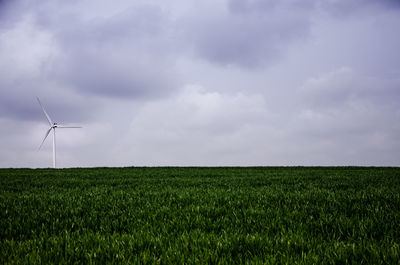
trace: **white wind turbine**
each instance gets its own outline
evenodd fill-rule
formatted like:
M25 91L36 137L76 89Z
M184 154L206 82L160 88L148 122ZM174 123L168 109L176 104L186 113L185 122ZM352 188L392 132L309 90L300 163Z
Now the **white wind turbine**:
M66 126L60 126L56 123L52 121L50 117L42 105L39 98L37 96L37 99L49 123L50 127L46 133L44 138L38 150L40 150L40 149L45 141L52 129L53 131L53 168L56 168L56 128L81 128L83 127L72 126L74 127Z

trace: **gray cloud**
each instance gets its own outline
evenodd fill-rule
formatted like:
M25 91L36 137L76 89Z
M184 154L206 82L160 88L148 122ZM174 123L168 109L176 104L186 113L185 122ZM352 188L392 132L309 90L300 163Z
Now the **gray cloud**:
M352 69L347 67L343 67L333 72L331 72L317 78L312 78L307 81L300 90L301 95L304 99L304 101L314 108L322 109L339 108L344 105L361 103L362 104L372 104L375 108L382 106L394 108L394 112L400 109L400 95L399 91L400 85L400 78L384 78L373 76L363 76Z
M80 10L77 2L67 4L63 1L43 1L36 6L27 1L17 1L9 6L5 15L14 17L2 24L0 39L1 73L0 116L24 119L41 119L40 114L35 114L36 103L35 96L47 97L50 102L58 101L55 115L67 120L80 112L79 118L84 120L92 116L97 109L96 98L107 97L123 99L149 99L168 95L177 89L179 83L169 51L172 46L168 39L169 32L167 19L159 7L148 5L140 5L127 7L105 16L100 14L91 18L86 17L90 10ZM72 109L68 110L64 105L68 104ZM94 105L89 107L89 101ZM89 95L93 96L88 100Z
M331 15L343 17L354 14L356 12L372 8L375 11L382 8L385 9L400 8L400 1L396 0L229 0L228 3L229 10L234 13L249 13L261 15L266 15L273 11L281 11L287 9L295 10L309 16L315 14L316 11L325 12Z
M61 78L79 92L86 92L98 96L104 96L135 99L152 97L156 97L168 94L175 89L175 80L173 79L174 73L169 71L168 65L154 62L150 63L147 58L144 62L132 61L136 59L140 60L140 58L133 58L127 62L127 58L115 58L119 55L109 56L103 56L95 52L84 53L81 55L76 51L74 57L70 56L64 61L62 61L62 68L66 68L61 71ZM72 59L76 56L76 60Z
M317 1L317 6L329 12L334 15L341 16L352 14L356 11L371 8L385 8L383 9L400 8L400 2L396 0L382 0L384 1L376 0L352 0L346 1L343 0L339 1Z
M316 14L345 17L358 13L364 10L372 10L373 14L377 9L397 7L397 1L378 1L374 0L366 1L353 0L347 1L322 1L318 0L298 1L289 0L285 1L250 0L230 0L221 5L206 2L195 6L196 10L199 14L207 14L203 16L192 16L184 18L181 22L184 26L184 38L190 40L189 44L197 56L210 62L225 66L230 65L247 68L258 68L272 65L281 58L287 49L292 45L296 45L301 40L307 40L310 36L311 22ZM371 15L371 11L367 11L366 15Z
M302 142L307 142L328 154L337 153L334 160L342 164L346 161L356 161L355 164L383 163L392 164L398 163L397 153L400 148L400 127L396 125L400 118L400 97L398 91L400 84L400 79L389 79L378 77L362 75L350 68L342 68L337 70L309 80L300 88L299 98L303 98L302 103L292 120L292 131L297 133Z
M357 1L287 0L279 1L245 0L207 1L117 0L112 2L92 0L77 1L45 0L38 2L19 0L0 3L0 128L0 166L51 166L51 144L47 143L39 154L36 150L48 126L34 97L39 96L51 116L58 122L83 125L84 129L61 132L58 138L60 166L182 165L399 165L400 149L399 63L397 50L400 39L396 33L400 23L396 1Z
M272 11L284 11L281 9L296 9L301 12L303 12L314 8L316 4L317 0L302 0L298 1L288 0L242 0L244 1L238 0L229 0L228 3L229 10L234 13L250 13L262 15L265 15Z
M247 7L249 4L235 2L230 4L228 8L224 7L214 10L207 5L201 8L203 8L211 11L200 10L201 13L207 13L207 16L198 16L187 18L182 22L185 26L185 36L188 36L195 53L199 56L213 63L224 65L230 65L248 67L252 68L269 65L277 60L282 54L285 48L296 40L301 39L308 35L309 31L309 19L307 15L297 10L264 9L263 12L256 8L257 14L254 14L252 7Z
M71 92L67 86L53 79L50 73L54 63L54 58L58 56L58 50L50 33L39 29L31 23L32 19L27 17L15 24L14 27L5 29L0 36L0 56L2 60L0 62L0 88L0 117L27 120L38 120L43 118L37 108L36 96L46 99L48 107L53 107L58 110L52 113L57 117L61 118L66 121L76 112L80 112L79 119L85 119L89 118L94 108L82 104L83 98L80 96Z
M75 21L66 27L56 31L56 38L60 46L62 54L58 63L61 67L55 67L55 76L59 76L67 83L81 92L85 91L92 94L125 98L136 98L151 97L167 94L176 87L177 83L172 69L173 63L169 57L170 44L166 40L164 27L166 23L166 19L159 8L151 6L140 6L130 8L107 18L98 18L87 21Z

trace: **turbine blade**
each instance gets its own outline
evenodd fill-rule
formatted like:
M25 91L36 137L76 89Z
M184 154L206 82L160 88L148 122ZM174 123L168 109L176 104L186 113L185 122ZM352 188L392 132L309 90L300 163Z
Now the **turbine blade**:
M39 98L37 96L37 99L47 119L51 127L53 124L53 123L50 117L42 105Z
M38 152L40 150L47 137L52 129L52 127L50 127L48 131L47 131L45 136L41 144L38 149Z
M75 126L57 126L57 128L81 128L83 127Z

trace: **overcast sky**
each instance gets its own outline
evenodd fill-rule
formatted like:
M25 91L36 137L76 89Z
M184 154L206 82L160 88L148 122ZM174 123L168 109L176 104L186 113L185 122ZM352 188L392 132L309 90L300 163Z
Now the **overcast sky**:
M37 95L54 121L67 125L84 126L82 129L57 129L57 162L60 167L125 166L167 166L324 165L400 165L400 0L390 0L128 0L105 1L95 0L0 0L0 167L52 167L52 142L49 136L41 150L37 150L49 126L36 99Z

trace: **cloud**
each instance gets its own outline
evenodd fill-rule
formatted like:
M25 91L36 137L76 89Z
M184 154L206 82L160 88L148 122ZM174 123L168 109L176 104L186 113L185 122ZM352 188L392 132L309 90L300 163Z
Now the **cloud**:
M399 26L398 5L396 1L354 0L325 1L319 0L242 0L205 1L119 0L111 2L92 0L75 1L45 0L38 2L19 0L0 2L0 119L1 131L0 166L12 165L43 166L51 165L51 145L47 144L39 155L36 150L48 126L34 97L39 96L52 118L57 122L82 125L83 129L59 134L60 166L184 165L398 165L400 145L399 116L399 38L396 30Z
M317 0L301 1L292 0L282 1L250 0L231 0L219 3L205 1L200 4L195 5L195 12L202 15L193 15L194 11L180 21L183 26L184 38L190 40L188 44L196 56L211 63L223 66L232 66L251 69L268 67L280 60L284 56L287 49L305 40L309 40L311 33L311 26L317 16L328 17L346 17L357 16L363 12L368 16L376 14L377 10L398 7L398 1L360 1L356 0L344 1L321 1Z
M99 17L89 20L77 19L60 30L56 31L55 37L59 44L62 52L58 62L61 66L55 68L55 75L80 92L86 92L98 96L107 96L123 98L139 98L154 97L167 94L176 88L177 80L173 70L173 64L169 57L170 46L165 35L168 31L165 27L166 19L159 8L147 4L126 9L109 17ZM48 23L50 19L42 23ZM57 25L61 22L56 20Z
M313 0L269 0L229 0L228 3L229 10L234 13L250 13L254 14L265 15L269 13L267 12L280 10L282 13L283 9L297 9L303 12L308 9L313 9L317 1Z
M387 9L400 8L399 1L395 0L362 0L331 0L327 1L319 0L320 1L315 1L318 8L329 13L330 14L336 16L343 17L355 15L359 12L363 12L367 11L369 14L372 9L375 13L377 9Z
M60 55L61 51L53 35L46 30L40 28L34 23L34 19L31 15L27 15L13 26L2 31L0 35L0 81L0 117L10 119L20 120L39 121L44 119L36 101L36 96L42 98L44 104L54 119L66 122L79 122L93 117L94 112L98 109L96 105L92 105L93 99L87 98L72 91L70 87L53 76L53 70L57 64L57 59Z
M344 164L348 161L352 161L356 164L385 164L394 165L399 163L398 158L400 147L400 129L396 123L400 118L400 99L398 91L400 84L400 79L365 76L350 68L344 67L308 80L300 89L300 99L302 103L293 117L290 130L298 134L299 140L304 143L308 141L315 147L314 152L322 152L329 162L328 156L333 164Z
M394 108L400 108L400 95L398 92L400 85L400 78L385 78L374 76L366 76L359 73L353 69L348 67L343 67L333 71L322 75L316 78L311 78L307 80L300 90L305 102L314 108L321 109L330 109L334 107L341 107L353 104L369 104L375 107L382 106Z
M181 23L184 25L184 34L189 40L193 50L196 55L212 63L227 66L231 65L248 68L263 67L271 64L281 57L285 48L296 40L301 39L308 35L309 31L309 19L306 13L293 9L267 9L255 14L247 8L248 4L242 3L241 4L230 2L228 8L226 5L215 8L215 3L196 6L197 12L208 15L202 16L192 16L184 18Z
M54 116L63 121L83 121L95 116L102 98L112 98L126 100L148 100L169 95L179 87L180 81L174 69L174 63L171 50L173 46L169 40L168 19L159 7L150 5L123 6L119 9L109 13L101 9L96 17L87 9L80 9L79 2L72 2L68 4L42 0L41 4L33 5L25 1L17 1L8 5L4 15L12 18L5 21L0 28L0 87L0 117L28 120L39 120L43 117L37 110L36 96L41 97L46 107L50 109Z
M229 10L234 13L246 14L247 13L259 15L263 16L268 15L273 11L277 12L281 12L284 10L295 10L305 16L313 17L317 14L328 14L331 16L343 18L349 16L356 16L364 13L370 15L377 12L379 10L395 9L400 8L400 2L397 0L229 0L228 3Z
M240 157L250 155L248 151L255 147L254 133L258 134L254 129L263 127L262 120L267 124L271 117L263 99L260 95L237 93L226 93L210 92L197 85L188 85L179 96L146 104L135 116L131 122L130 132L127 138L120 138L117 144L119 147L116 153L123 154L127 152L131 154L127 163L151 165L209 165L245 163L246 159L240 162ZM145 153L137 150L147 150Z

